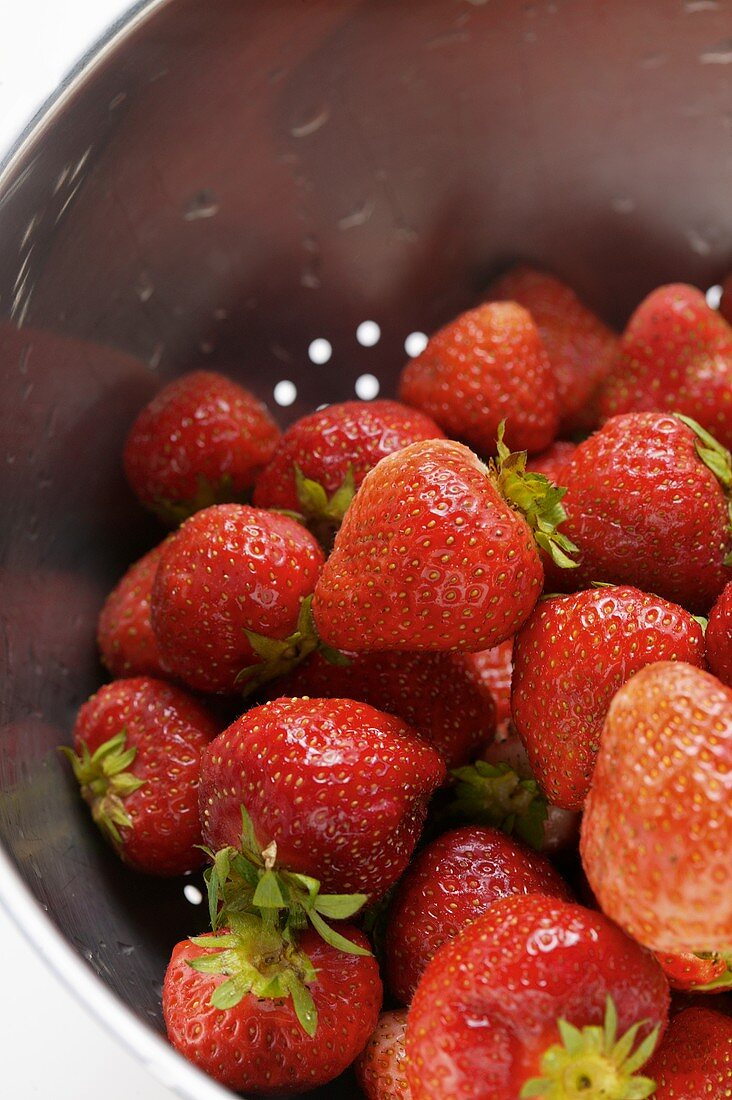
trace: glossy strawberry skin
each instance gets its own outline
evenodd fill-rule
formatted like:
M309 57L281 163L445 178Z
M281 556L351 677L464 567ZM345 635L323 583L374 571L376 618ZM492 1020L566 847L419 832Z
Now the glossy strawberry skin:
M729 853L732 848L732 804L726 794L732 769L732 692L709 674L687 664L662 662L642 669L616 694L609 709L582 827L581 850L584 869L603 911L649 948L666 953L728 952L732 939L732 892L729 888Z
M560 430L569 432L591 428L597 422L592 410L598 389L609 371L617 349L618 338L597 316L582 303L572 289L558 279L546 273L524 266L517 266L490 285L491 300L510 300L518 303L530 312L545 347L556 378L560 411Z
M237 499L253 485L256 476L273 454L280 432L264 405L248 391L222 375L213 372L196 371L184 375L165 386L141 412L130 430L124 449L124 467L129 484L142 503L153 510L182 506L182 513L195 510L197 497L205 504ZM207 487L202 492L202 479Z
M155 578L151 600L153 628L164 660L175 676L196 690L211 692L234 692L239 671L260 661L246 638L245 629L272 639L285 639L295 630L302 600L311 594L324 559L316 540L299 524L288 517L235 503L206 508L188 519L165 544Z
M657 410L683 413L699 422L725 447L732 448L732 329L718 312L709 307L702 292L691 286L674 284L657 288L636 309L622 337L618 356L601 394L601 414L604 419L623 413Z
M538 1075L541 1056L558 1038L557 1019L563 1018L579 1027L603 1022L607 996L611 997L618 1011L618 1035L640 1020L647 1020L640 1033L665 1025L669 1000L668 985L656 960L601 914L557 899L536 894L504 897L440 949L426 969L409 1010L406 1035L407 1073L413 1100L443 1100L448 1083L451 1096L473 1100L515 1100L527 1080Z
M706 634L707 659L710 670L727 686L732 687L732 579L726 586L710 612Z
M414 409L392 400L377 400L372 402L354 401L331 405L297 421L289 427L280 440L272 458L257 479L253 500L257 507L300 511L293 467L298 466L306 477L320 483L329 495L333 493L342 485L351 467L356 489L381 458L419 440L445 437L444 433L432 419Z
M399 389L400 399L432 417L449 436L463 440L483 454L493 454L498 424L506 418L506 442L511 449L539 452L549 446L557 434L559 410L556 379L537 329L529 313L516 303L502 302L482 305L461 315L432 336L423 352L408 363L402 372Z
M405 869L424 822L427 801L446 776L443 758L400 720L353 700L282 699L254 708L232 724L207 749L202 766L201 809L205 841L211 849L240 845L242 804L247 807L261 848L276 840L279 863L285 868L317 877L324 891L339 893L364 892L374 898L383 894Z
M449 649L476 651L494 646L512 636L533 608L542 585L543 571L530 529L523 517L506 503L481 462L462 444L441 440L416 443L385 459L367 476L350 506L315 591L313 613L318 633L325 642L344 651Z
M152 628L150 603L153 583L163 548L161 544L151 550L130 567L106 599L98 620L97 640L103 662L113 677L150 676L164 679L170 675Z
M732 571L723 561L732 548L727 497L719 481L697 454L695 432L673 416L649 412L615 417L579 446L562 474L567 491L563 503L569 515L561 529L579 548L579 569L561 571L550 566L547 573L548 590L586 587L593 581L629 584L648 592L653 592L698 614L707 611L732 575Z
M538 455L531 457L527 464L527 469L537 473L541 473L556 485L565 485L562 479L564 469L574 455L577 447L575 443L560 440L555 442L545 451Z
M496 731L499 736L505 734L510 718L510 693L511 687L513 639L510 638L494 647L476 652L461 654L460 661L468 668L486 696L492 697L495 708Z
M80 708L73 731L74 748L79 752L84 742L92 752L125 730L127 747L136 749L136 756L127 770L136 778L144 781L143 785L124 799L124 807L132 826L120 828L122 844L119 853L124 862L136 870L160 876L173 876L195 869L203 863L203 854L198 847L202 842L198 803L201 757L206 746L219 732L218 725L204 707L179 687L147 677L118 680L104 686Z
M654 1097L658 1100L727 1100L732 1093L732 1019L722 1013L702 1007L689 1007L672 1018L663 1041L644 1071L656 1082L657 1088Z
M335 665L316 654L298 667L292 674L273 683L268 693L270 697L285 696L336 697L354 699L396 716L413 728L422 738L441 752L449 769L471 761L493 740L496 726L494 700L481 686L471 668L466 667L467 655L434 652L430 653L375 652L370 654L350 655L349 665Z
M404 1045L407 1013L403 1009L383 1012L371 1037L355 1064L355 1070L358 1083L367 1100L412 1100L406 1077Z
M617 689L642 667L661 660L682 660L704 668L704 634L699 623L682 608L628 586L597 588L541 601L515 639L512 690L513 721L526 748L531 768L550 802L566 810L581 810L588 792L607 709Z
M316 1035L309 1037L298 1022L291 1000L259 999L249 992L235 1007L221 1010L209 1004L212 991L225 980L223 974L196 972L187 962L212 952L185 939L174 947L163 985L163 1012L169 1039L181 1054L211 1077L235 1091L266 1096L299 1093L326 1083L340 1074L362 1050L377 1022L383 993L374 956L359 956L331 948L313 930L305 929L299 942L317 970L317 981L309 988L319 1014ZM368 948L368 940L356 929L340 924L339 931L361 947Z
M420 851L399 883L390 906L386 940L386 973L390 990L399 1003L409 1004L427 965L440 947L488 909L499 898L515 894L541 893L569 901L572 894L559 874L545 857L495 829L476 826L467 826L443 834Z

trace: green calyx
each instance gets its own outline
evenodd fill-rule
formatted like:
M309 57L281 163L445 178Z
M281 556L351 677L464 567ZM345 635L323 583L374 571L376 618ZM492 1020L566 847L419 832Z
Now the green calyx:
M196 490L193 496L183 501L174 501L162 498L158 499L149 507L167 526L176 527L196 512L213 505L225 503L249 503L251 492L234 493L231 475L226 474L215 484L199 472L196 476Z
M302 519L326 548L331 548L334 537L356 492L354 466L349 466L341 485L329 496L324 486L313 479L306 477L299 465L293 464L297 497Z
M641 1100L652 1095L656 1087L652 1079L635 1074L648 1061L656 1045L659 1029L655 1028L633 1051L638 1032L646 1021L635 1023L621 1038L617 1038L617 1013L612 999L607 997L604 1026L589 1026L579 1029L562 1018L557 1022L561 1041L546 1049L541 1061L541 1077L532 1078L525 1083L520 1094L521 1099L540 1096L544 1100Z
M365 894L337 895L320 893L320 883L315 878L276 867L277 847L274 841L261 850L256 838L250 816L242 805L242 832L240 848L226 847L215 853L207 852L213 864L205 873L212 930L231 923L232 918L253 913L288 942L294 943L296 934L309 923L330 946L351 954L366 955L371 954L336 931L326 921L348 919L360 910L368 899Z
M249 630L245 630L246 638L259 661L240 670L234 682L245 698L270 681L291 671L308 656L317 650L331 663L341 665L350 663L346 656L321 642L316 630L311 608L312 600L312 594L302 600L295 631L284 639L272 639Z
M82 742L80 755L67 746L61 746L60 750L70 762L81 789L82 796L91 807L92 817L107 838L119 849L123 844L119 828L132 828L132 821L124 806L125 799L144 784L144 780L139 779L128 770L136 757L137 749L126 747L127 730L123 729L119 734L100 745L92 755L89 750L87 744Z
M494 765L482 760L469 765L455 769L451 773L457 781L453 800L444 812L449 821L491 826L520 839L537 850L541 848L544 837L544 824L548 815L547 801L534 779L521 779L505 761Z
M676 411L673 415L693 431L696 436L695 446L697 453L702 461L718 480L728 498L728 537L732 543L732 454L695 420ZM724 566L732 567L732 548L727 554L724 560Z
M523 515L531 528L537 545L546 552L560 568L576 568L578 563L568 556L578 551L577 546L557 529L568 516L561 502L567 490L556 486L543 475L526 470L527 456L526 451L511 453L504 442L505 420L498 426L497 441L497 458L489 463L489 471L502 495L512 507Z
M314 1036L317 1026L317 1011L309 986L315 982L317 974L309 958L295 944L284 939L279 931L254 914L239 914L230 916L227 932L218 936L191 937L190 943L215 951L187 960L189 965L198 972L224 975L227 980L217 985L210 999L211 1005L223 1011L235 1007L249 992L261 999L292 999L297 1018L306 1034Z

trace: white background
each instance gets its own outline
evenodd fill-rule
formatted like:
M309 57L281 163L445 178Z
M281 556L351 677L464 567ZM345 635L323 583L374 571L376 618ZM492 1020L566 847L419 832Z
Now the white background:
M87 1013L40 961L5 913L0 909L0 960L3 990L0 999L0 1049L2 1060L2 1095L17 1100L87 1100L104 1096L105 1100L171 1100L171 1095ZM112 22L130 6L127 0L0 0L0 157L76 61Z

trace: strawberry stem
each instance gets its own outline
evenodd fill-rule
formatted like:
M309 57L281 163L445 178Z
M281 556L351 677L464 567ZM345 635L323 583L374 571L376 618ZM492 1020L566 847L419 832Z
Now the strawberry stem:
M456 822L492 826L510 835L514 835L539 851L544 839L544 824L548 816L547 800L534 779L521 779L506 761L492 764L482 760L469 765L455 769L451 773L456 780L453 800L444 811L445 816L452 824Z
M79 755L67 746L60 746L60 750L71 764L83 798L90 806L93 819L100 829L116 848L120 849L123 843L119 828L132 828L132 821L124 805L126 798L145 784L143 780L139 779L128 770L138 753L135 747L128 749L126 745L127 731L123 728L120 733L102 744L91 754L87 744L82 741Z
M601 1097L605 1100L643 1100L655 1091L655 1081L635 1074L649 1059L657 1042L659 1031L657 1026L633 1051L639 1030L646 1021L637 1022L617 1040L617 1013L612 999L607 996L604 1026L589 1026L579 1029L564 1019L557 1021L561 1041L547 1048L541 1059L541 1076L527 1080L520 1093L521 1100L532 1097L540 1097L544 1100L588 1100L592 1097Z
M569 555L578 551L577 546L557 529L568 516L561 502L567 492L566 488L556 486L542 474L526 471L527 451L511 453L504 442L505 420L499 424L497 435L497 457L489 463L489 471L502 495L512 507L523 515L532 530L537 545L547 553L560 568L577 568L577 563Z
M242 825L241 848L226 847L215 853L206 851L213 863L204 875L207 886L211 924L214 931L243 914L254 915L291 942L295 933L309 923L330 946L347 953L363 955L371 954L331 927L327 920L342 920L354 916L367 901L367 894L340 895L320 893L320 883L314 878L276 867L277 847L273 840L263 850L258 843L249 814L242 805Z
M299 465L293 463L297 497L303 519L326 549L330 549L335 535L356 492L353 466L349 465L345 476L340 486L329 496L322 484L305 476Z

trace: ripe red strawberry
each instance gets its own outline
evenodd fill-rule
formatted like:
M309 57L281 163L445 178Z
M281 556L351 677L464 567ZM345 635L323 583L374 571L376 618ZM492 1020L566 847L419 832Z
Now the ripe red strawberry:
M707 661L712 672L726 685L732 687L732 579L726 586L710 612L706 634Z
M567 810L581 810L588 792L607 710L615 693L637 670L656 661L682 660L704 668L704 633L698 621L681 607L628 586L606 586L541 601L515 638L512 690L513 721L527 751L531 769L550 802Z
M551 482L556 485L563 485L562 477L564 469L574 455L577 448L575 443L560 440L555 442L545 451L538 455L532 457L527 463L527 469L533 472L542 474Z
M159 545L130 567L106 599L98 620L97 640L102 660L114 678L145 675L164 678L170 675L152 628L150 602L153 583L163 546Z
M339 1075L360 1053L377 1023L383 997L377 964L372 955L346 953L330 946L306 928L293 945L254 918L240 918L235 929L182 941L173 950L163 986L163 1011L169 1039L179 1052L214 1079L238 1092L268 1096L301 1092L322 1085ZM345 936L364 952L369 943L358 929L341 926Z
M448 768L467 763L492 741L495 733L495 705L470 668L466 666L467 655L435 652L410 653L394 652L350 655L350 663L335 665L318 654L313 655L290 675L275 682L269 689L270 699L282 696L308 696L322 698L348 698L362 702L400 718L425 740L441 752Z
M696 288L679 283L657 288L636 309L621 339L619 353L601 394L601 415L606 418L623 413L657 410L682 413L695 419L725 447L732 447L732 330L721 314L708 306L704 294Z
M406 1010L392 1010L381 1013L375 1030L355 1064L355 1071L359 1086L367 1100L412 1100L406 1077L404 1042L407 1016Z
M205 509L192 516L164 545L152 591L152 625L165 662L174 675L198 691L231 692L249 687L287 670L318 643L310 627L308 601L324 560L321 550L313 536L291 518L242 505L226 504ZM242 670L249 669L252 674L242 681Z
M618 344L618 338L597 316L582 303L571 288L553 276L526 266L517 266L495 281L488 290L491 300L510 300L518 303L530 312L545 347L557 381L561 430L568 432L591 428L596 422L593 412L594 402L599 387L610 369Z
M655 1100L728 1100L732 1092L732 1019L722 1013L701 1007L690 1007L672 1018L662 1043L646 1067L646 1073L656 1081Z
M239 847L242 806L246 806L260 848L276 843L277 859L283 867L318 878L325 888L340 893L362 892L375 897L384 893L405 869L422 827L429 797L445 778L445 767L440 754L424 742L402 722L371 707L351 700L282 699L255 708L238 719L213 742L205 754L202 770L201 807L205 840L210 848Z
M668 985L656 960L601 914L567 902L536 894L502 898L439 950L424 973L408 1013L406 1037L407 1076L414 1100L516 1100L520 1096L603 1098L617 1100L650 1096L653 1084L633 1076L649 1057L658 1030L665 1027L669 1003Z
M537 328L528 311L513 302L485 304L462 314L431 337L424 351L405 366L400 379L399 398L429 415L451 436L461 439L483 454L492 454L499 423L507 418L506 432L507 442L512 449L539 452L549 446L557 434L559 409L556 379Z
M728 796L732 759L732 691L707 673L684 663L662 662L642 669L617 693L609 709L582 827L581 849L586 875L602 909L637 939L658 952L728 953L732 942L732 891L729 887L729 854L732 849L732 802Z
M665 973L673 990L688 992L717 993L732 989L732 957L726 961L724 957L713 953L702 955L687 953L676 954L656 953L657 958Z
M328 644L345 651L448 649L475 651L494 646L510 637L531 612L542 586L543 572L536 544L554 552L560 561L571 564L564 551L572 548L554 528L563 518L562 493L539 475L524 473L526 454L510 455L499 437L499 460L488 467L460 443L440 440L415 443L383 460L366 477L340 528L314 595L313 612L318 634Z
M365 476L383 457L419 440L445 437L433 420L416 410L391 400L370 401L353 401L331 405L297 421L289 427L279 442L271 460L258 477L254 492L254 502L258 507L282 509L300 513L316 533L327 539L338 528L355 492Z
M177 875L198 868L203 861L198 796L201 756L207 743L218 734L218 726L202 705L178 687L155 679L140 677L106 684L80 708L73 731L74 750L64 748L97 825L125 863L139 871L162 876Z
M474 764L455 770L454 799L445 810L445 819L454 824L467 823L495 826L509 835L514 835L538 851L553 853L577 844L579 830L579 815L548 803L531 769L525 749L517 734L510 728L505 734L494 741Z
M198 509L220 502L239 500L250 490L259 471L270 460L280 434L266 407L250 392L222 375L213 372L196 371L184 375L165 386L141 412L131 428L124 448L124 467L130 486L142 503L168 522L177 523Z
M709 608L732 575L732 533L729 508L732 489L732 456L699 426L676 416L647 412L615 417L580 445L562 474L567 491L563 503L569 516L562 529L579 547L579 566L570 577L550 567L548 585L586 587L592 580L630 584L703 614Z
M492 697L495 707L496 731L498 736L505 735L510 718L510 694L512 670L512 659L513 639L510 638L492 648L472 653L461 654L460 661L470 670L484 694Z
M499 898L515 894L541 893L569 901L572 894L559 874L546 858L495 829L478 826L467 826L443 834L420 851L398 884L390 906L386 935L386 976L391 993L402 1005L410 1003L426 966L441 946L487 910Z

